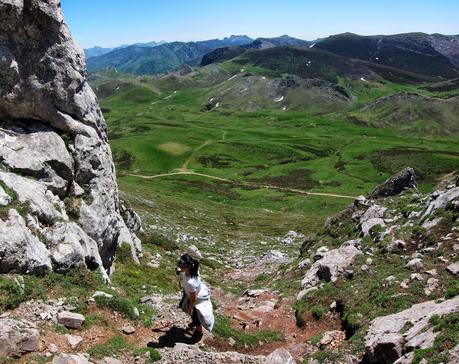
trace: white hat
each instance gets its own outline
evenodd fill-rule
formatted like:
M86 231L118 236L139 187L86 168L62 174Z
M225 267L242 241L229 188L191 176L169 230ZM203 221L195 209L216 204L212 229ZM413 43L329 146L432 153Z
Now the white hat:
M203 257L201 253L197 247L193 245L192 245L187 248L186 253L188 254L195 259L198 260L202 259Z

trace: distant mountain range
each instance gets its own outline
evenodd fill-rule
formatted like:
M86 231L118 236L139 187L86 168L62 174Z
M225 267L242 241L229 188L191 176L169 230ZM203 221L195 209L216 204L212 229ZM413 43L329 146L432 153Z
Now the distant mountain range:
M223 39L216 39L194 42L176 42L166 43L152 47L141 45L134 45L118 48L98 56L87 58L87 65L90 72L113 68L120 72L136 74L157 74L171 71L179 67L185 63L192 65L199 65L203 56L217 48L228 46L237 46L250 43L254 40L244 35L233 35Z
M376 74L390 80L411 82L432 81L459 77L459 35L451 35L412 33L389 35L365 36L350 33L344 33L313 41L306 41L285 35L274 38L258 38L254 40L244 35L233 35L226 38L195 42L182 42L139 44L124 46L106 52L106 49L96 47L85 51L92 56L87 59L88 69L92 72L114 68L118 72L138 75L166 73L177 69L184 64L195 66L204 66L237 58L241 64L249 63L269 69L276 73L283 72L297 74L305 78L326 78L330 80L341 74L365 77L371 77Z
M91 48L84 49L85 54L86 58L87 59L104 55L114 50L128 47L132 45L121 45L122 46L112 48L108 48L96 46ZM131 46L147 47L153 47L167 43L166 41L154 42L156 41L150 41L152 42L143 43L139 43L131 44L133 45Z

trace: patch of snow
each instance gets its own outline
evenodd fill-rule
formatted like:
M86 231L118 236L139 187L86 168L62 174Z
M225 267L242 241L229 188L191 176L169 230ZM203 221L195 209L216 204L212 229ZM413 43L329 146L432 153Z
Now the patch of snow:
M237 74L235 75L234 75L227 80L228 81L229 81L235 78L236 76L237 78Z
M364 77L361 77L360 80L364 82L368 82L367 81Z
M266 80L266 77L264 76L261 77L263 78L261 79Z
M212 97L209 101L210 104L214 99L214 97Z
M287 111L287 109L288 111L287 106L283 106L282 110L285 111Z
M119 86L115 88L115 90L119 90L121 88Z
M379 60L379 57L374 58L377 60Z
M278 103L279 102L283 101L284 100L284 96L281 96L281 97L274 99L274 102Z
M309 46L309 48L313 48L316 44L317 43L313 43L313 44Z
M246 71L245 70L245 69L242 68L240 71L241 73Z
M218 108L220 104L218 101L215 107L216 108Z

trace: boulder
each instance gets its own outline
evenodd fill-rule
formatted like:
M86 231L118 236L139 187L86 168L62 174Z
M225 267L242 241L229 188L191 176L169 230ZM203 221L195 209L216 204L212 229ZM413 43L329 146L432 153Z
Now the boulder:
M355 260L358 255L363 254L360 250L350 244L324 253L322 258L314 263L304 277L301 283L301 291L296 299L301 299L309 289L314 288L319 282L321 280L328 282L333 282L337 280Z
M52 361L52 364L94 364L91 362L85 357L81 354L68 354L62 353L59 355L54 357Z
M10 273L14 272L21 273L30 273L40 275L52 270L52 265L48 251L46 247L29 229L25 224L23 217L14 209L9 209L8 220L4 221L0 218L0 273Z
M392 176L374 190L368 198L375 199L382 198L390 196L394 196L400 193L409 188L416 188L416 182L415 173L414 169L408 167Z
M49 191L45 185L37 181L30 178L26 178L12 173L0 171L0 180L11 189L15 191L18 197L20 203L28 206L28 210L38 218L43 224L51 225L58 220L67 220L67 216L61 212L64 211L63 204L56 195ZM59 209L55 208L60 205Z
M118 359L111 357L106 357L101 360L96 362L96 364L123 364L123 362Z
M423 264L421 259L420 258L416 258L411 260L406 264L406 268L410 269L410 270L418 272L422 270L423 268Z
M281 348L279 348L266 357L264 364L296 364L296 362L289 352L285 349Z
M414 305L410 308L395 314L377 318L372 321L365 339L365 353L364 362L369 363L388 364L393 363L401 357L408 351L414 350L416 348L427 348L432 345L435 335L430 329L429 319L434 315L442 316L459 311L459 295L454 298L438 303L435 301L430 301Z
M28 321L5 318L0 318L0 357L4 357L11 356L18 357L28 352L40 351L40 335L38 330L34 324Z
M84 316L80 314L67 311L63 311L58 313L58 322L68 328L77 329L81 328L85 320Z
M86 234L80 226L73 222L58 222L52 226L42 230L42 232L47 239L52 260L55 270L65 272L72 268L86 264L90 268L95 269L102 266L102 260L99 253L98 247L96 242Z
M0 129L0 155L2 155L2 162L12 171L25 174L36 177L42 181L56 193L65 198L67 186L73 178L73 160L68 151L62 138L46 124L35 123L30 125L25 125L25 127L7 131Z

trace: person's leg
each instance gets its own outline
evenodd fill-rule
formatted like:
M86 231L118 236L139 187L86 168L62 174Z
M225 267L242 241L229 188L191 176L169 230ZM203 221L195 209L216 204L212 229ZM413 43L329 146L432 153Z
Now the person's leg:
M203 328L199 319L198 312L197 314L197 310L194 306L192 314L192 324L196 327L196 331L199 333L202 333L203 329Z

